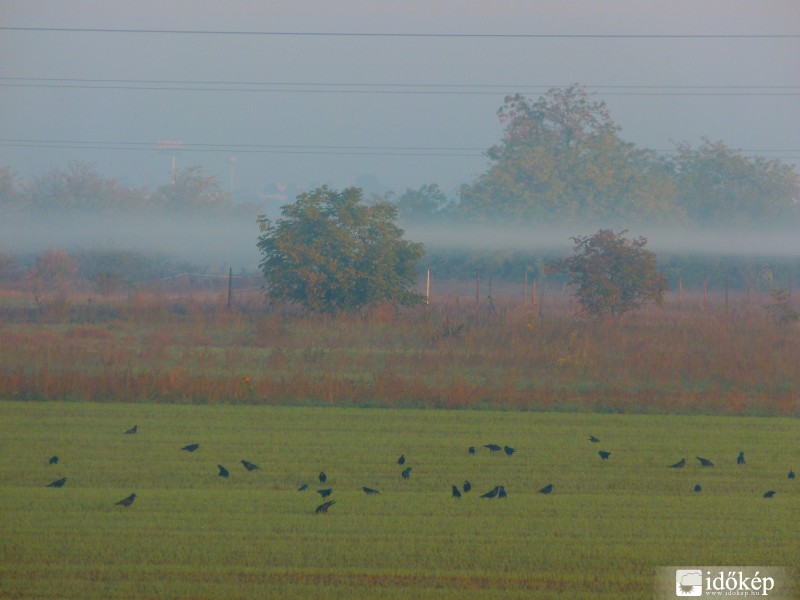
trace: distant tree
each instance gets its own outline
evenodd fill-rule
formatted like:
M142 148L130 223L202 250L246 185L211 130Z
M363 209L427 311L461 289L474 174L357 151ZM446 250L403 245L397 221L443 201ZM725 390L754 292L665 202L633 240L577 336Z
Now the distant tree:
M323 187L298 196L296 202L282 207L282 218L273 223L264 216L259 217L261 232L257 244L262 256L260 267L266 280L265 288L268 299L299 304L312 312L325 313L354 311L385 300L406 306L422 301L422 296L412 289L416 277L415 263L424 253L423 245L403 240L403 231L395 225L397 209L386 201L368 205L363 202L363 191L358 188L348 188L341 192Z
M800 221L800 179L793 167L777 160L744 156L741 151L732 149L721 142L713 143L706 139L699 148L695 149L686 144L679 145L677 154L673 160L678 191L678 202L693 223L707 227L749 226L780 223L785 225L787 219L797 225Z
M484 220L509 218L566 223L605 223L680 219L674 203L675 191L667 163L652 152L638 149L620 137L620 127L613 122L605 103L592 100L582 87L573 85L566 88L553 88L535 102L520 95L508 96L497 114L505 127L503 141L486 152L493 164L473 185L462 187L459 210Z
M422 185L418 190L408 189L394 202L397 208L399 219L406 222L412 222L429 221L440 216L450 204L447 197L437 184Z
M216 177L204 174L201 166L193 166L177 172L175 182L159 187L153 196L166 210L197 212L227 211L233 208L233 202L229 194L225 192Z
M69 295L78 271L78 261L62 249L48 249L38 256L34 264L29 270L28 274L35 302L40 309L61 313L69 306Z
M624 237L626 230L616 233L611 230L601 230L592 236L574 237L574 255L554 261L550 265L551 271L567 273L575 288L575 294L585 314L598 317L606 316L617 317L648 302L654 302L660 306L663 301L663 294L668 288L667 277L657 270L655 254L645 249L647 238L628 239Z

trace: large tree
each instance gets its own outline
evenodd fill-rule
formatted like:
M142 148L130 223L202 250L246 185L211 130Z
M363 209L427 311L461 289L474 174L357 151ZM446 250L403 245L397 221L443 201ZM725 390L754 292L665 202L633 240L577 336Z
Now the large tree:
M262 256L260 267L266 280L265 291L270 300L295 303L313 312L326 313L353 311L383 301L406 305L421 302L422 296L413 289L416 274L415 263L424 253L423 245L403 240L403 231L395 225L396 207L386 202L364 203L362 189L352 187L339 192L323 187L298 196L296 202L282 207L282 217L273 223L264 216L259 217L261 232L257 244Z
M652 152L638 149L620 137L620 128L613 121L604 102L592 100L582 87L574 85L564 88L554 88L535 101L518 94L507 98L497 114L506 128L501 143L489 149L490 169L473 184L462 188L460 209L480 219L517 218L542 222L611 224L621 222L680 218L673 202L675 191L667 164Z
M624 237L625 231L616 233L611 230L601 230L594 235L574 237L574 255L550 263L553 271L566 272L575 288L575 294L585 314L598 317L607 316L618 317L648 302L662 303L664 293L668 287L667 277L659 272L656 265L656 255L645 248L647 241L644 237L629 239Z

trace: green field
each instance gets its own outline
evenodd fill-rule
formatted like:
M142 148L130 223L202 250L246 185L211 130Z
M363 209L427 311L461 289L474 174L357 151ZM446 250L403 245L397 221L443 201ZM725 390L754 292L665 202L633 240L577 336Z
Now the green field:
M800 470L800 423L794 418L587 414L483 411L30 402L0 402L0 549L0 597L19 598L587 598L651 598L656 567L674 565L751 565L796 566L800 560L800 479L787 480L788 469ZM315 515L319 471L327 472L336 503L327 515ZM459 500L451 498L451 486L469 479L475 488ZM508 498L487 500L478 496L496 485L504 485ZM482 447L490 442L517 448L512 458ZM408 480L400 478L400 453L414 470ZM138 497L130 509L114 505L133 491ZM68 483L59 489L44 486L64 475ZM715 467L701 468L696 455L714 460ZM243 458L261 466L249 473L239 462ZM688 463L682 470L666 468L684 456ZM193 441L201 444L194 454L179 449ZM217 463L231 472L228 480L217 476ZM536 492L549 482L555 485L550 496ZM364 495L362 485L378 489L380 495ZM738 451L745 451L746 465L736 465ZM599 449L613 452L606 462L597 455ZM777 492L772 500L761 497L769 488ZM57 465L47 464L52 454L61 457ZM602 440L596 445L587 440L592 433ZM122 433L136 423L138 434Z

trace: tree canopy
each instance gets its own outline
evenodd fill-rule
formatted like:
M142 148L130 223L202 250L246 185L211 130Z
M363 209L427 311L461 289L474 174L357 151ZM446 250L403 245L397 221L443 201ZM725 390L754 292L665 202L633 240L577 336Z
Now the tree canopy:
M268 299L297 304L313 312L328 313L355 311L369 305L385 301L408 306L422 301L423 297L413 289L416 277L415 263L424 253L423 245L403 240L403 231L395 224L397 209L386 201L364 204L362 189L350 187L340 193L325 186L298 196L296 202L282 207L282 217L273 223L264 216L259 217L261 232L257 245L263 257L259 265L266 280L265 289Z
M587 315L600 317L605 316L619 317L624 313L635 309L648 302L662 303L664 293L668 288L666 276L659 272L656 265L656 255L645 248L647 242L646 238L627 239L623 236L627 231L616 233L611 230L601 230L592 236L581 236L572 238L575 243L573 256L554 261L551 265L552 270L567 273L571 282L575 287L575 295L583 310Z

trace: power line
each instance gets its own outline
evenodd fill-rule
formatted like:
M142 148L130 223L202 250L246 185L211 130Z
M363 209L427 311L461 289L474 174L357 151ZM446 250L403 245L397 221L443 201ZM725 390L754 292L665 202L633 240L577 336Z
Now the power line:
M495 33L387 32L277 31L234 30L184 30L162 29L110 28L17 27L6 27L0 27L0 31L58 33L91 33L124 34L248 36L315 37L413 38L485 38L508 39L795 39L800 38L800 34L642 34L579 34Z

